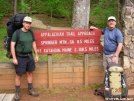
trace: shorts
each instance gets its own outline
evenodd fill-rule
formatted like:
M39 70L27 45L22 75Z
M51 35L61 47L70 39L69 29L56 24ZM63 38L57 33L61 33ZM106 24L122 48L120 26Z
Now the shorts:
M32 55L32 59L27 56L28 57L24 57L16 56L16 57L18 61L18 65L15 65L16 74L21 75L26 73L27 72L31 72L35 70L35 63Z

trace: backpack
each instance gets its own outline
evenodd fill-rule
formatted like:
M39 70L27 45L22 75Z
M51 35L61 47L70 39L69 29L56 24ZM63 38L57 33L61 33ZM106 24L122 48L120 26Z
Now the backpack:
M112 96L121 97L122 98L127 97L128 93L128 90L126 82L126 76L127 75L123 74L123 67L119 64L111 63L109 66L109 70L108 68L109 74L109 85L111 89L111 94Z
M127 75L123 74L123 69L121 65L113 63L112 62L109 66L108 72L109 70L108 77L105 73L104 84L103 82L103 87L99 88L95 90L94 95L99 95L103 97L107 100L113 99L116 98L126 98L128 94L128 89L126 83L126 76ZM107 82L110 88L110 90L106 90L105 87L107 84ZM109 77L108 78L108 79L105 78Z
M17 39L16 45L19 41L19 44L20 42L23 48L22 52L24 49L23 41L22 43L20 40L20 33L19 28L20 30L23 26L22 22L23 23L24 16L25 17L24 13L19 13L15 15L8 20L7 25L7 36L4 37L4 47L7 51L6 57L10 59L12 58L12 56L10 46L13 33L16 31ZM33 37L33 32L30 30L29 30L32 35Z
M12 37L13 33L18 29L22 28L23 27L22 23L25 16L23 13L19 13L15 15L16 16L11 17L7 23L7 33L8 37Z

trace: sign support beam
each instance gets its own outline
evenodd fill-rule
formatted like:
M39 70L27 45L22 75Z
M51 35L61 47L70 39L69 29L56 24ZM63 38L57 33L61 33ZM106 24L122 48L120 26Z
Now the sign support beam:
M48 88L52 88L52 55L50 54L48 54Z
M46 55L48 56L48 88L52 88L52 79L53 81L52 76L52 55L50 54ZM49 26L48 25L47 30L50 30L52 28Z
M88 85L88 53L85 53L84 56L84 84L85 86Z

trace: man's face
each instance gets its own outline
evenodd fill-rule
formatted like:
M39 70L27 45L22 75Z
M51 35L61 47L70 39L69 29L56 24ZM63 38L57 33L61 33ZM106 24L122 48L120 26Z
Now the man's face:
M115 28L116 24L116 21L114 20L109 20L108 23L108 27L111 29Z
M24 20L23 25L23 26L26 30L30 29L31 25L31 22L25 22Z

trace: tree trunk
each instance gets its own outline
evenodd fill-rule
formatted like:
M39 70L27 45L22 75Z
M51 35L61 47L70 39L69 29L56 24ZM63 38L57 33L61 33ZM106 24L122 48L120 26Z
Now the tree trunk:
M89 19L90 5L90 0L74 0L74 9L73 13L72 26L73 29L88 29L89 23Z
M14 16L17 12L17 0L14 0Z
M73 29L88 29L89 23L89 18L90 4L90 0L74 0L74 9L73 13L72 26ZM88 85L88 54L86 54L88 53L84 54L84 85Z

